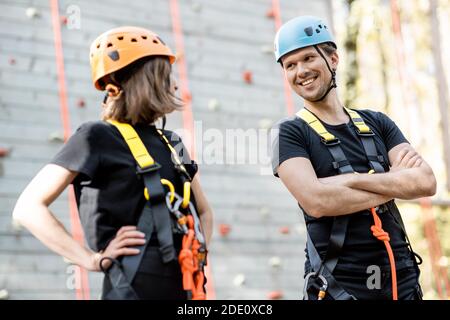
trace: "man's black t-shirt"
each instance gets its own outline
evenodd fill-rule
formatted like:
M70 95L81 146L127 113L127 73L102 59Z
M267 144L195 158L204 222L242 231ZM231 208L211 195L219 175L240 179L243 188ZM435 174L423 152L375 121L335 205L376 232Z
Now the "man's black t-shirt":
M327 147L321 142L320 138L304 121L297 117L291 117L281 121L274 127L272 158L273 171L276 177L279 165L290 158L303 157L310 160L318 178L333 176L339 173L332 166L333 159ZM345 242L336 268L365 272L368 265L388 265L389 262L384 244L373 236L370 228L373 224L371 213L367 210L351 214ZM385 171L389 171L389 163L388 152L397 145L407 141L395 123L383 113L366 110L356 110L375 134L374 139L377 150L385 159L384 167ZM337 125L329 125L323 122L322 123L329 132L340 139L342 150L355 171L361 173L366 173L371 169L368 162L362 143L357 134L353 124L350 120L348 123ZM389 233L397 264L398 269L411 265L409 250L400 226L396 223L391 214L383 212L380 216L385 231ZM333 217L314 218L304 212L305 221L312 240L322 258L325 256L331 229Z
M116 127L106 122L100 121L86 123L80 126L51 162L72 171L80 173L73 182L81 221L88 244L95 251L103 250L121 227L127 225L136 225L145 202L143 182L136 173L136 163L127 144ZM155 126L138 124L134 127L150 154L157 163L161 164L160 175L174 184L176 192L182 196L183 188L179 173L175 170L170 151L157 132ZM165 130L164 134L177 151L189 174L193 178L197 171L197 165L190 158L179 137L172 132ZM174 236L174 244L178 250L181 246L181 236ZM149 245L154 246L159 245L154 234Z

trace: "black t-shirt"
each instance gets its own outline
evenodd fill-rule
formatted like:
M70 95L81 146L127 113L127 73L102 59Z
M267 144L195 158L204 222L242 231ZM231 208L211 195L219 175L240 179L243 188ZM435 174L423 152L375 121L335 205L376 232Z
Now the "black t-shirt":
M338 171L332 167L333 158L327 147L321 142L320 137L302 120L295 116L280 121L274 128L272 149L272 164L274 173L276 177L279 165L290 158L303 157L310 160L318 178L337 175ZM367 210L351 214L344 246L336 268L364 272L369 265L388 265L389 262L384 244L372 235L370 228L373 224L371 213ZM394 122L383 113L366 110L356 110L375 134L374 139L377 150L385 159L384 167L385 171L389 171L388 151L400 143L408 142ZM355 171L361 173L366 173L371 169L368 162L362 143L356 132L354 125L351 120L347 123L338 125L329 125L321 121L328 131L340 139L342 150ZM389 213L384 213L380 215L383 225L383 229L389 233L397 264L397 268L401 268L411 265L410 256L404 236L400 227ZM325 255L330 235L333 217L314 218L304 212L305 221L312 240L323 259Z
M136 172L137 163L133 157L129 148L118 129L107 122L97 121L86 123L80 126L51 162L72 171L80 173L73 182L81 221L88 244L95 251L103 250L121 227L127 225L136 225L146 200L143 193L144 187L143 181L138 176ZM182 195L183 189L179 174L175 169L172 154L157 132L155 126L138 124L134 127L153 159L162 166L160 170L161 178L167 179L173 183L178 194ZM185 165L189 175L193 178L197 171L197 165L191 160L180 138L175 133L165 130L164 134L178 152L181 160ZM181 236L174 236L174 244L178 250L181 246ZM149 244L154 246L159 245L154 234Z

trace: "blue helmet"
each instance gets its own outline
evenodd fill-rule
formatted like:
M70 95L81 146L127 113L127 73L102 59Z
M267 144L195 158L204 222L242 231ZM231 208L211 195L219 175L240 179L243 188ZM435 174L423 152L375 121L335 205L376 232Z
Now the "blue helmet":
M300 16L290 20L283 25L277 32L274 43L275 47L275 58L278 63L283 55L298 49L323 43L330 42L337 48L336 44L327 25L319 18L312 16Z

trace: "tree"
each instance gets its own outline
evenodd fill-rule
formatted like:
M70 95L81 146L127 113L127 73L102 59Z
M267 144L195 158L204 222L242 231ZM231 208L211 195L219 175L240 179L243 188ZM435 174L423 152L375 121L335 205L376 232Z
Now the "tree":
M359 17L355 12L355 5L356 0L346 0L347 5L349 14L348 19L347 27L346 38L344 45L346 51L347 59L347 65L345 85L346 87L344 101L344 106L352 106L354 103L358 95L357 80L358 80L359 72L357 52L357 47L360 23Z
M450 190L450 137L449 133L448 94L448 88L447 81L442 60L440 40L440 30L439 21L437 13L437 0L430 0L430 11L431 37L432 51L435 68L436 78L438 91L439 111L440 109L441 126L443 149L444 159L446 171L446 186L447 190Z

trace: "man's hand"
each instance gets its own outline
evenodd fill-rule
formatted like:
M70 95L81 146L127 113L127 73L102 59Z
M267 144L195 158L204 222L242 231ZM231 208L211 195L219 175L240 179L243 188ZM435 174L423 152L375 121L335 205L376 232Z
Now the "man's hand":
M423 163L423 160L421 156L413 149L409 147L404 147L404 148L400 150L397 156L393 162L390 170L391 172L395 172L404 169L418 167Z

